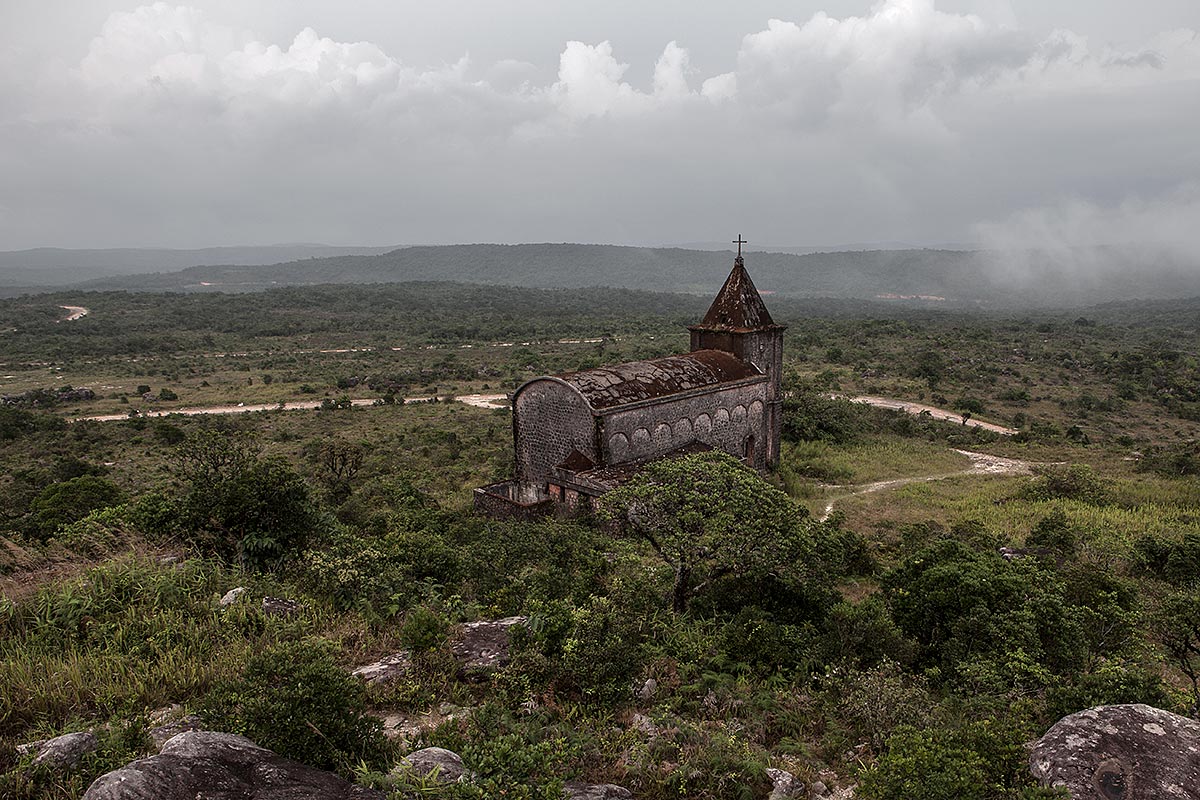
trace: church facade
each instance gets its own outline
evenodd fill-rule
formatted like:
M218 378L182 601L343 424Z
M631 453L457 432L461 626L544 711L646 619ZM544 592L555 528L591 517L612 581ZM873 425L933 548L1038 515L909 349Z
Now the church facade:
M690 327L690 353L528 380L512 396L515 479L475 490L475 504L480 511L498 517L520 517L580 509L624 481L650 460L701 450L720 449L763 471L778 463L781 426L781 375L784 326L775 325L746 269L739 249L732 271L702 321Z

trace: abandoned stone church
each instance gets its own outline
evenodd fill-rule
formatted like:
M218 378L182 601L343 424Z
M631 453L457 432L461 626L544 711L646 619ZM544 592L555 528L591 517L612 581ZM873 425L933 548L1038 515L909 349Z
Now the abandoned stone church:
M775 324L745 268L740 249L731 272L700 324L690 326L690 353L528 380L512 396L516 479L476 489L476 509L497 517L520 517L581 509L628 478L650 460L714 448L733 454L758 470L770 468L778 462L781 425L781 375L784 326Z

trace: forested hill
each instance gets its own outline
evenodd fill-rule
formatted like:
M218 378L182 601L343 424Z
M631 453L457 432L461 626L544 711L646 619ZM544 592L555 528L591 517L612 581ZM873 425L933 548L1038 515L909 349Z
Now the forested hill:
M934 305L995 307L1016 306L1074 306L1134 298L1156 298L1200 295L1200 265L1146 250L1108 248L1059 252L1053 254L910 250L819 253L802 255L760 252L749 252L746 262L760 290L790 295L915 301ZM633 289L711 293L723 281L731 265L731 252L570 244L414 246L376 255L316 258L264 266L202 266L176 272L103 279L84 285L96 289L215 291L254 291L275 286L437 280L552 288L607 286Z
M217 247L194 249L129 248L89 249L40 248L0 252L0 286L59 286L111 276L125 276L212 264L251 265L273 264L287 261L353 255L370 255L390 252L394 247L343 247L314 244L286 244L269 246Z

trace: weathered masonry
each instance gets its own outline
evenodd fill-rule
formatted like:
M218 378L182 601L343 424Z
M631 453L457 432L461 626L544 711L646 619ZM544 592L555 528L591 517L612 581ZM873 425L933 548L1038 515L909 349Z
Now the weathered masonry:
M716 448L739 457L760 471L776 465L779 457L783 326L775 324L744 266L740 249L731 273L701 322L690 327L690 353L559 375L534 378L519 387L512 397L516 479L476 490L476 508L493 516L521 517L584 506L622 482L648 461L679 453Z

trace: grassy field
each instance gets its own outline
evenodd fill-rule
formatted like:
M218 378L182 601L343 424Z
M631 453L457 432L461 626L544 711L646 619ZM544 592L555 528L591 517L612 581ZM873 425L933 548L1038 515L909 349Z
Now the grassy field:
M642 798L765 798L768 766L840 787L887 773L915 725L930 768L978 769L979 799L1029 797L1022 745L1063 714L1103 702L1147 702L1186 713L1193 698L1163 633L1200 567L1200 486L1195 475L1197 310L1152 314L1110 309L1018 319L979 316L801 317L783 301L789 390L814 402L790 406L780 468L767 479L811 513L791 545L807 549L744 580L716 574L682 615L669 609L676 572L649 543L588 522L493 523L470 513L473 488L512 475L511 413L448 402L67 424L66 417L136 408L509 391L530 376L682 351L700 299L603 291L584 296L433 284L433 288L319 288L240 296L60 295L0 301L3 353L0 445L0 795L24 800L78 797L91 778L144 752L148 712L172 701L293 755L375 784L406 750L430 743L461 751L482 782L444 796L558 798L564 778L620 782ZM445 642L456 624L516 614L531 617L509 667L481 682L460 676ZM1013 438L828 400L829 392L882 394L949 407L1020 428ZM14 745L86 727L103 731L99 752L65 776L34 768ZM418 654L413 674L384 689L347 681L348 669L404 647ZM375 719L393 713L441 721L408 744L381 740ZM274 723L301 707L347 735L330 750L304 727ZM1033 474L977 474L961 450L1028 462ZM321 697L285 695L272 663L294 664ZM304 610L286 620L262 613L263 595L297 598ZM67 384L94 389L96 400L55 402L52 393ZM215 478L188 460L204 445L219 455ZM93 307L84 320L54 322L59 303ZM222 612L216 598L241 584L251 601ZM237 515L291 505L295 514L275 529L272 514ZM140 384L178 399L146 402ZM449 720L442 707L471 709ZM829 524L814 523L834 503Z

